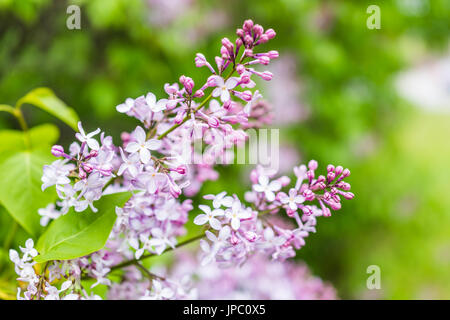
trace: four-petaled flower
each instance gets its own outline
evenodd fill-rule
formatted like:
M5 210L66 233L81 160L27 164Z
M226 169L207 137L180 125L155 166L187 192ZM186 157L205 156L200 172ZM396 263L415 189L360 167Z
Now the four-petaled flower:
M231 235L231 230L229 226L225 226L219 232L218 236L209 231L205 231L206 237L211 241L211 245L204 239L200 240L200 246L205 255L202 260L201 263L202 266L206 265L212 261L219 250L230 243L228 241Z
M233 77L232 77L225 81L222 77L218 76L213 76L214 81L216 88L213 90L212 95L214 97L219 97L219 95L222 102L226 102L230 100L230 94L229 90L230 90L236 87L238 83L238 79Z
M76 133L76 137L80 142L85 143L93 150L99 150L100 147L98 141L92 138L92 137L97 134L101 132L100 128L98 128L94 131L90 133L86 134L82 126L81 122L78 122L78 125L79 133Z
M121 147L120 149L121 157L123 161L117 173L119 176L122 175L125 170L128 170L128 172L132 177L136 177L138 173L138 168L140 164L139 161L139 155L136 153L132 154L128 157L126 157Z
M36 249L34 249L34 242L30 237L25 243L25 248L21 247L19 247L20 249L24 254L22 259L23 261L27 261L29 256L33 258L34 257L38 255L38 253Z
M221 222L216 218L215 217L224 215L224 210L220 209L216 209L212 211L211 212L211 208L205 205L199 205L199 208L206 214L201 214L197 216L194 220L194 223L198 225L202 225L208 222L212 228L216 230L220 230L221 228Z
M240 226L241 219L246 219L250 218L251 214L249 211L243 209L240 201L236 199L233 203L231 208L226 210L226 216L230 219L231 223L231 227L235 230L238 230Z
M289 195L283 195L280 199L281 203L287 205L288 205L291 210L296 211L298 208L298 204L304 203L305 199L302 195L298 194L296 189L292 187L289 191Z
M221 207L221 206L230 207L232 206L234 200L233 197L229 196L226 196L226 191L224 191L216 195L210 194L204 196L204 199L211 200L213 200L212 205L213 203L213 207L217 209Z
M156 150L160 148L161 144L161 140L154 139L146 140L146 136L145 132L143 128L139 126L137 126L134 132L134 137L136 141L129 142L124 150L131 153L135 153L139 151L140 160L145 164L149 162L151 155L150 150Z
M166 99L159 99L161 100L157 101L156 97L153 93L149 92L146 96L145 99L147 104L151 110L151 111L155 113L166 109L166 105L168 102L168 100Z
M258 184L253 185L253 189L257 192L264 193L267 200L270 202L274 201L275 197L274 191L275 192L281 189L281 183L278 181L273 181L269 183L269 179L267 176L261 175L258 179Z

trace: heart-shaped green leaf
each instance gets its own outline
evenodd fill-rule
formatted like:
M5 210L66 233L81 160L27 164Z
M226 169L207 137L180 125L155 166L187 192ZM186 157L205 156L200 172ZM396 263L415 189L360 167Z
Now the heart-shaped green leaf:
M41 186L41 181L43 165L51 163L54 159L50 153L36 149L34 150L20 151L10 156L0 164L0 202L20 225L33 236L38 236L42 228L39 223L40 217L37 210L44 207L56 199L56 191L49 189L42 193Z
M90 254L103 248L109 236L116 219L115 208L123 206L132 195L130 192L123 192L104 196L94 203L99 212L93 212L90 208L82 212L76 212L72 209L65 215L54 221L50 226L42 235L37 243L36 248L40 254L35 257L35 261L41 263L50 260L62 260L73 259Z
M56 96L53 91L47 88L38 88L33 90L28 93L17 102L17 106L19 107L26 103L30 104L42 109L47 112L51 114L64 122L70 126L75 130L77 130L77 123L79 120L77 113Z
M30 136L31 144L32 149L41 149L44 147L49 147L57 141L59 137L59 130L55 125L51 124L44 124L31 128L28 132ZM11 153L18 151L23 151L27 149L25 142L25 134L23 131L15 130L1 130L0 133L0 155L4 153Z

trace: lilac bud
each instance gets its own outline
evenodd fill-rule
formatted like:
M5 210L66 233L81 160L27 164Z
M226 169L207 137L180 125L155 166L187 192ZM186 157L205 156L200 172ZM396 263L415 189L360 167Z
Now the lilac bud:
M80 166L79 171L78 177L81 179L85 179L87 176L86 172L85 172Z
M230 238L230 243L233 245L237 245L240 241L239 239L234 232L233 233Z
M245 32L251 32L252 29L254 24L252 20L250 19L249 19L245 21L243 25L243 28Z
M276 35L276 33L273 29L269 28L271 29L266 30L265 34L265 36L266 34L269 39L273 39Z
M185 111L184 110L180 110L177 114L174 119L174 121L176 124L180 124L183 120L185 113Z
M258 41L258 43L265 43L269 41L269 37L265 34L261 35L261 36Z
M263 72L260 75L262 79L266 81L270 81L273 77L273 74L271 72L267 71Z
M344 192L346 193L341 193L344 198L348 200L352 200L354 198L354 194L351 192Z
M216 86L216 78L214 77L217 77L213 75L211 76L207 79L207 83L208 87L212 87Z
M252 184L254 184L258 183L258 180L259 176L257 170L252 170L250 174L250 180Z
M220 123L217 117L216 117L213 116L208 118L208 125L213 128L215 128L219 127Z
M258 37L262 35L264 31L264 30L262 26L258 24L255 24L253 27L253 31L256 36Z
M93 165L92 165L88 163L83 163L82 165L85 172L90 173L92 172L94 168Z
M341 166L337 166L335 170L336 176L339 176L343 171L343 167Z
M267 56L261 56L258 58L258 62L263 65L268 65L270 62L270 58Z
M199 97L203 97L204 95L204 91L200 89L196 91L194 95L195 98Z
M291 180L290 178L286 176L283 176L278 179L278 180L282 186L283 187L285 187L289 185Z
M341 208L341 204L340 202L336 202L332 200L323 200L334 210L340 210Z
M275 59L279 57L279 55L278 51L274 50L268 52L268 57L271 59Z
M301 209L302 210L304 214L308 215L308 216L313 214L313 213L312 209L308 206L302 206Z
M317 161L313 160L310 160L308 164L308 168L311 170L316 170L318 168L318 164Z
M64 152L64 148L62 146L58 145L54 145L53 147L52 145L51 151L52 155L56 157L62 157L63 155L63 158L65 154Z
M247 34L244 38L244 41L247 46L251 46L253 44L253 40L252 36L251 36Z
M241 64L238 64L236 68L236 71L239 73L237 74L242 74L245 70L245 66Z
M178 173L183 175L187 173L185 172L187 171L185 166L183 165L179 166L174 170Z
M250 83L251 78L250 77L248 74L246 74L242 76L240 82L242 84L246 84Z
M335 167L331 164L330 163L327 167L327 172L331 172L335 170Z
M253 50L251 49L247 49L249 48L245 49L244 53L246 57L247 56L249 57L253 56Z
M349 191L351 189L351 185L348 183L342 181L338 183L337 182L336 187L345 191Z
M228 50L225 46L221 46L220 52L222 56L223 58L223 56L227 57L229 55L229 51Z
M187 77L183 75L183 76L180 77L180 81L189 93L190 95L192 92L192 90L194 86L194 82L191 77Z
M321 175L320 175L317 180L317 182L324 182L326 180L325 176Z
M240 97L244 100L248 102L249 101L251 101L252 97L252 92L250 90L246 90L246 91L241 92Z
M195 59L194 59L196 67L202 67L206 65L206 59L204 55L200 53L197 53Z
M233 52L234 47L232 42L227 38L223 38L222 40L222 44L229 52Z
M309 201L313 201L315 197L315 196L314 192L309 189L305 189L303 192L303 196L305 197L305 200Z
M313 180L315 175L313 170L308 170L306 174L310 182Z
M335 179L335 173L333 172L329 172L327 175L327 180L329 183Z
M344 169L342 173L342 177L345 178L349 176L350 176L350 170L346 168L347 169Z

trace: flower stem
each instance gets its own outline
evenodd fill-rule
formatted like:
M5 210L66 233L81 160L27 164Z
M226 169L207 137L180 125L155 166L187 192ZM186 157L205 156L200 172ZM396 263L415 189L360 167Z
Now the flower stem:
M111 271L125 267L135 264L140 261L153 256L158 256L155 254L151 253L149 254L143 255L138 259L133 259L125 261L112 267L111 266ZM168 252L186 245L196 241L204 237L204 234L201 234L194 237L184 241L180 243L173 248L170 248L163 252L164 253Z
M160 140L169 134L171 132L182 125L183 124L189 119L189 112L180 123L173 126L156 138ZM193 110L194 114L198 111L203 107L204 107L207 102L212 98L212 93L211 93ZM229 79L233 74L235 72L235 68L234 67L224 80L225 81Z

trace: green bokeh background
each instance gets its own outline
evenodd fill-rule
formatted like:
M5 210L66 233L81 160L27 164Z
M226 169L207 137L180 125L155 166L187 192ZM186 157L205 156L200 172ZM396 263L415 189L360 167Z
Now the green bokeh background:
M115 106L129 97L136 97L150 91L161 97L163 83L174 83L181 74L191 75L198 84L205 78L205 70L195 68L193 61L196 51L212 57L218 52L222 36L233 37L235 30L247 17L278 32L270 47L295 56L297 77L303 82L298 99L310 106L310 116L300 123L281 127L281 139L295 145L304 160L314 158L322 164L342 164L353 170L349 181L357 197L331 218L319 221L318 234L311 236L305 248L299 252L298 258L306 261L314 273L334 284L341 298L370 298L407 299L450 298L450 199L448 195L450 176L450 115L426 113L400 98L394 89L393 80L396 73L413 65L425 57L448 54L450 32L450 2L446 0L339 1L287 0L229 1L175 0L186 4L174 18L161 24L150 18L156 9L156 1L131 0L52 1L48 0L0 0L0 103L11 104L34 87L47 86L78 112L86 128L100 127L113 135L117 142L121 132L133 128L137 123L115 112ZM26 118L31 126L45 122L53 122L61 128L60 144L66 144L74 138L71 129L37 109L25 108ZM202 193L218 192L225 189L241 194L248 188L237 179L232 180L223 175L219 181L205 184ZM81 6L81 30L68 30L66 8L70 3ZM381 30L370 30L366 27L367 7L375 3L381 8ZM378 265L381 269L381 290L368 290L366 286L368 265ZM0 291L14 290L13 271L3 263L0 275ZM0 207L0 241L5 243L11 219ZM19 128L12 117L4 113L0 117L0 128ZM228 175L242 175L242 167L219 169ZM20 229L13 245L21 245L28 235ZM0 259L6 260L7 250L1 250ZM419 8L409 12L405 7Z

